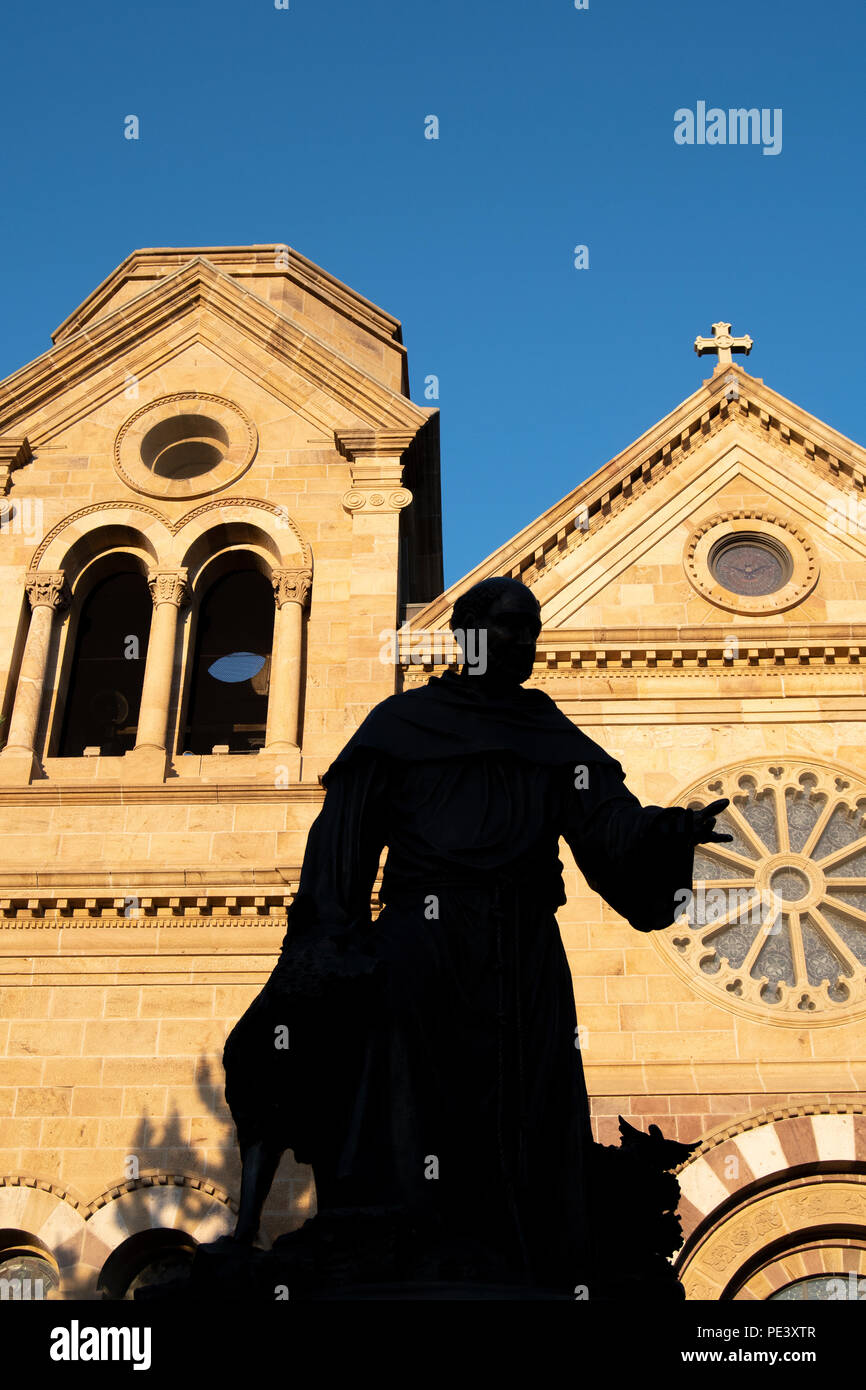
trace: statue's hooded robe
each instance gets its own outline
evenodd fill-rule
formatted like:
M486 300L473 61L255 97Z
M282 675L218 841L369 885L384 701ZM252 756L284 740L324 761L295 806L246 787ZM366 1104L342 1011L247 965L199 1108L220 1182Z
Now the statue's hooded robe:
M667 927L677 915L676 892L692 888L694 818L690 809L643 807L625 786L623 769L538 690L518 688L492 697L471 677L449 672L422 687L387 699L371 712L323 777L327 797L311 832L280 958L268 984L229 1036L226 1048L227 1097L243 1146L265 1138L313 1164L320 1208L382 1205L437 1212L453 1230L500 1247L509 1263L548 1283L579 1283L588 1261L587 1178L591 1133L580 1046L592 1054L593 1037L578 1034L571 974L554 913L565 900L557 841L564 836L588 884L639 932ZM384 845L388 847L377 919L370 917L371 893ZM599 924L578 929L580 946L601 943Z

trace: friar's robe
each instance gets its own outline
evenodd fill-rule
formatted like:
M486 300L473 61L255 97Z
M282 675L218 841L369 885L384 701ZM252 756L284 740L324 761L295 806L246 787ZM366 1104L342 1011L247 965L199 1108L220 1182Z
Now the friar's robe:
M643 807L625 786L622 766L570 722L544 692L520 689L492 698L470 677L449 673L377 705L326 774L324 807L310 831L299 887L279 961L268 984L229 1037L226 1047L227 1098L243 1145L264 1137L313 1164L319 1207L383 1206L436 1213L452 1229L500 1251L503 1261L547 1283L579 1282L591 1256L587 1221L590 1127L571 977L554 912L565 900L557 841L564 836L588 884L640 932L663 928L676 917L675 893L692 887L694 819L686 808ZM384 845L388 847L378 918L370 918L370 895ZM281 1027L289 1047L274 1045Z

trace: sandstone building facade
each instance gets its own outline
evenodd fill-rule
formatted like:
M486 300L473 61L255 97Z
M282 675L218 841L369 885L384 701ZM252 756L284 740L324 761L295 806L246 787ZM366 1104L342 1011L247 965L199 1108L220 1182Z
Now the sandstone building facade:
M543 626L534 681L623 764L635 795L657 805L732 798L722 823L734 841L699 849L695 893L667 932L640 937L586 887L563 847L570 901L559 918L572 969L597 1138L615 1143L617 1114L701 1145L680 1174L685 1243L677 1265L690 1299L827 1296L828 1279L866 1274L866 1115L859 1094L866 1071L866 623L866 452L734 365L728 324L696 346L719 357L712 375L674 411L449 590L443 593L437 412L411 403L400 323L286 246L136 251L56 330L53 349L0 384L0 826L0 1276L38 1279L62 1296L123 1297L231 1226L239 1176L219 1065L224 1036L269 974L298 878L306 834L324 796L318 779L370 706L395 690L424 679L451 656L447 621L456 593L489 574L519 576L540 598ZM270 1236L304 1219L315 1201L309 1174L285 1157L265 1218ZM383 659L383 635L401 626L397 663Z

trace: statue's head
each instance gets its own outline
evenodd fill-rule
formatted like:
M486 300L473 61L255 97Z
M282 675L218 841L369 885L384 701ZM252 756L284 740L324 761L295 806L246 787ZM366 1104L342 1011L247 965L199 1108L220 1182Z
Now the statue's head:
M492 683L499 685L521 685L531 674L535 657L537 639L541 629L540 605L529 589L518 580L497 577L481 581L459 596L455 603L450 622L453 631L464 635L464 652L475 652L478 662L478 671Z

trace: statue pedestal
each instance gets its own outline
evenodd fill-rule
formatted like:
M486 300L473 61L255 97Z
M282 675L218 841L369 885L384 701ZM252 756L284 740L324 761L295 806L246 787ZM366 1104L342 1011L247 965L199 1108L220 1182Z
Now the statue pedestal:
M240 1246L230 1237L198 1249L190 1272L189 1292L192 1297L230 1297L263 1302L298 1301L535 1299L568 1296L567 1291L538 1289L509 1269L497 1252L409 1217L404 1212L387 1209L349 1209L318 1214L298 1230L279 1238L269 1251Z
M500 1231L491 1231L484 1239L430 1214L390 1207L336 1208L322 1211L295 1231L279 1237L269 1251L238 1243L231 1235L197 1249L188 1277L157 1290L140 1289L137 1298L223 1299L268 1304L291 1301L527 1301L617 1302L626 1306L649 1302L682 1302L685 1296L670 1261L683 1240L677 1215L680 1188L670 1169L697 1147L666 1140L654 1124L647 1135L636 1130L620 1117L621 1147L592 1146L590 1224L584 1251L574 1254L575 1277L565 1276L560 1287L543 1287L523 1273L524 1263L507 1254ZM560 1281L560 1271L541 1279Z
M389 1209L333 1210L310 1219L298 1230L277 1239L270 1251L239 1244L230 1236L198 1248L188 1274L166 1286L139 1290L137 1299L230 1301L274 1305L282 1302L409 1301L573 1301L572 1290L539 1287L513 1271L499 1253L453 1233L445 1235L438 1228Z

